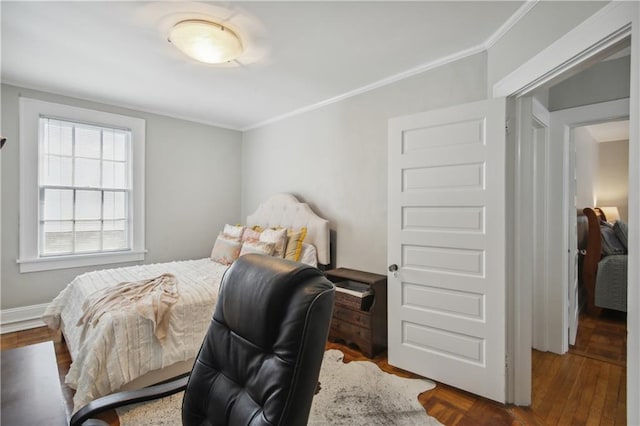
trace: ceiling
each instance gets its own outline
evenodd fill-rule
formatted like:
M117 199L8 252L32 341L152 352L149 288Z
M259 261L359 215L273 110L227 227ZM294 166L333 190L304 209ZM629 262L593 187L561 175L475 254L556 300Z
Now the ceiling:
M585 127L597 142L609 142L614 141L629 140L629 120L623 120L621 121L614 121L598 124L586 126Z
M2 82L235 129L248 129L290 113L376 84L456 53L481 46L522 6L524 2L398 2L394 1L362 2L264 2L107 2L85 1L69 2L2 2ZM170 29L176 22L189 18L210 18L225 24L240 35L247 52L235 62L222 65L205 65L187 58L166 40Z

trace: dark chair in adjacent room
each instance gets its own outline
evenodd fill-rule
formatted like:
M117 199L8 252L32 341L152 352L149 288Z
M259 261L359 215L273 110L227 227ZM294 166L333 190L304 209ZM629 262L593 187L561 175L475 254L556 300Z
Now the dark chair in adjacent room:
M175 381L139 390L109 395L91 402L77 412L71 419L71 426L81 425L99 413L112 408L162 397L186 389L182 409L183 425L303 425L307 423L323 357L333 306L334 286L318 269L281 259L259 255L246 255L239 258L226 273L221 283L219 296L212 321L190 375Z

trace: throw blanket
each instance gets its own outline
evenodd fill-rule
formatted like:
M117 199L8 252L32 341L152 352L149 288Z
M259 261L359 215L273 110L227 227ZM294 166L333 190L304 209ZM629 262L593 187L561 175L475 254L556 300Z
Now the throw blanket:
M151 321L153 325L153 332L161 343L167 335L168 325L168 310L177 302L179 297L176 278L173 274L165 273L157 277L135 282L123 282L113 287L98 291L96 296L89 297L83 304L84 314L78 322L78 326L85 325L84 335L86 331L86 327L90 324L93 328L105 313L110 312L134 310L138 315Z
M191 360L196 356L210 322L217 297L219 282L227 267L206 259L141 265L90 272L78 276L57 296L47 308L42 319L53 329L63 328L65 338L73 361L64 382L76 390L74 397L74 412L93 399L119 390L126 384L152 371L163 369L182 361ZM131 310L105 313L95 327L77 326L78 322L84 315L82 308L86 300L119 283L140 281L169 272L176 277L180 287L180 297L165 315L168 328L164 341L160 342L154 334L152 323Z

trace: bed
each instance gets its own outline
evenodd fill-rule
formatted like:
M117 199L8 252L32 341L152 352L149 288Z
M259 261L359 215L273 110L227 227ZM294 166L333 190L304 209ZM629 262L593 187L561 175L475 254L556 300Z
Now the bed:
M626 226L622 221L617 221L612 225L606 222L606 216L598 207L582 209L588 220L587 245L583 264L583 279L586 292L586 305L588 313L596 313L599 308L611 309L626 312L627 308L627 266L628 262Z
M228 266L206 259L142 265L89 272L78 276L55 298L45 311L43 319L48 326L54 329L60 329L73 360L65 382L76 391L74 398L74 412L93 399L121 390L138 389L189 372L209 324L217 297L219 283ZM131 312L108 312L93 326L77 325L83 314L83 304L98 292L121 283L140 281L166 273L173 274L177 279L180 297L167 313L167 333L162 342L155 336L153 322ZM306 228L305 247L315 254L313 261L320 266L330 264L328 221L315 214L307 204L300 202L291 194L277 194L262 203L255 212L247 217L246 228L259 227L263 229L281 228L296 229Z

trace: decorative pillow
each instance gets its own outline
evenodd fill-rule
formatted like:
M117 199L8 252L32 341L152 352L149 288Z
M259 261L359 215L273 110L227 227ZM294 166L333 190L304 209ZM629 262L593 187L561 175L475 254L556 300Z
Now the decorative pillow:
M316 267L317 267L317 251L314 245L305 243L302 243L301 253L299 262Z
M250 228L246 228L242 236L242 241L243 243L247 241L259 241L260 239L261 232L255 230Z
M263 242L270 242L275 243L275 248L272 256L279 257L284 257L288 239L287 234L287 230L283 228L281 229L266 229L262 231L259 235L259 240Z
M295 261L299 261L302 248L303 241L306 236L307 229L308 228L304 227L297 231L287 230L288 240L285 256L286 259Z
M235 225L224 224L223 234L232 238L236 238L240 239L242 236L245 229L245 227L240 225L234 226Z
M241 243L239 238L233 238L228 236L221 232L218 236L215 243L210 256L212 260L224 265L229 265L237 259L240 253L241 247Z
M270 242L254 241L247 241L243 243L239 255L241 256L250 253L254 253L263 254L271 256L273 253L275 247L275 243Z
M626 252L625 246L621 243L616 234L613 228L614 227L602 225L600 227L601 234L602 248L602 255L604 256L616 254L625 254Z
M626 223L620 220L616 220L613 226L613 229L618 239L623 245L626 251L628 251L628 227Z

